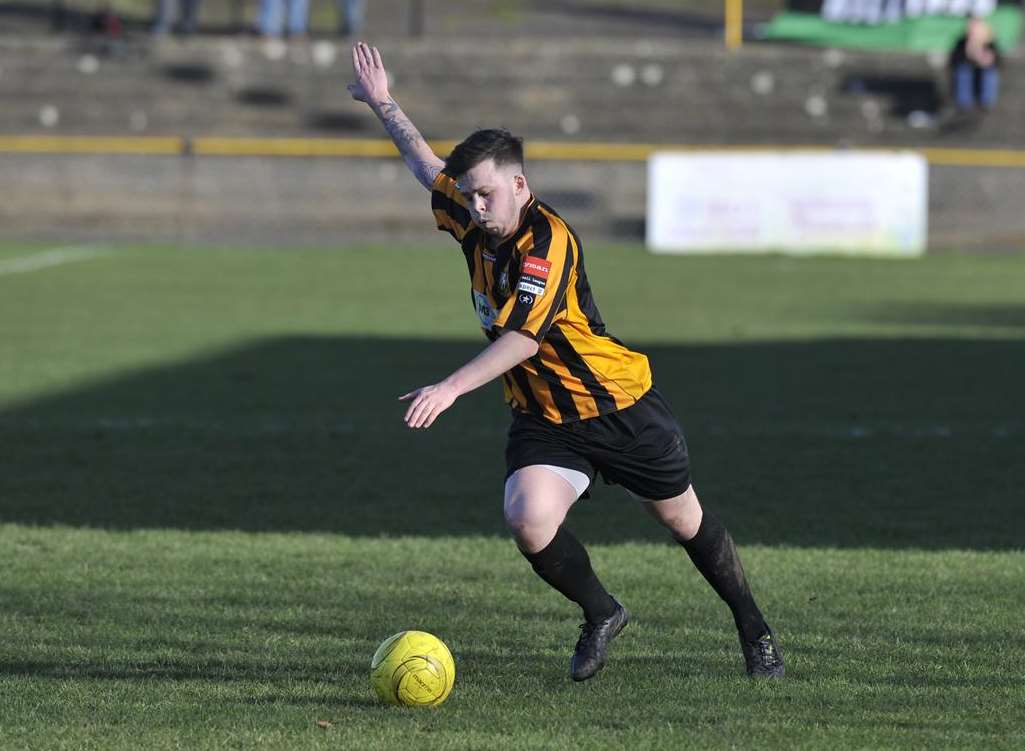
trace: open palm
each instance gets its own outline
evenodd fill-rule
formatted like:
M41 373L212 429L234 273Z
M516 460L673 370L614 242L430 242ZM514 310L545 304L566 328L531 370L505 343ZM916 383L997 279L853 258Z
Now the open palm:
M379 52L376 47L372 47L360 41L352 49L352 58L355 81L346 87L355 100L372 104L384 101L388 98L388 77Z

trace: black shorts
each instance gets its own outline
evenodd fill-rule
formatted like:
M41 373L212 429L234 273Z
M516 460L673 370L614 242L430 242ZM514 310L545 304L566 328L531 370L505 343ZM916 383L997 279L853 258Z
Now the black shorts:
M663 500L680 495L690 487L689 457L681 428L665 399L653 386L632 406L610 414L566 424L556 424L526 413L515 412L506 447L507 478L518 469L529 465L548 464L584 472L592 481L599 472L607 484L618 484L641 498Z

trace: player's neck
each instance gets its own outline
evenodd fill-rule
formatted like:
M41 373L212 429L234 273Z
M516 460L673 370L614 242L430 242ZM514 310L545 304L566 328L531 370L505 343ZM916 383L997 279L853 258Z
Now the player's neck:
M527 192L527 197L525 202L520 206L518 220L513 230L509 233L501 237L497 237L490 235L486 236L485 245L490 249L494 249L514 237L522 228L526 212L531 202L533 197L531 193Z

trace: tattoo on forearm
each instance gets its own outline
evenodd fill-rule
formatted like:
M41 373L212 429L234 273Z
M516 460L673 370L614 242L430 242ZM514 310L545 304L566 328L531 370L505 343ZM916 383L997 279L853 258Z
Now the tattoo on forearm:
M428 165L428 164L422 162L418 164L417 175L420 182L430 189L441 170L440 168Z
M404 160L420 183L430 189L441 169L423 160L423 150L426 146L426 141L402 110L394 99L390 98L380 106L379 116L386 130L399 150Z
M424 142L424 139L409 119L404 114L394 99L390 99L380 106L380 116L386 130L396 144L400 151L405 155L405 148Z

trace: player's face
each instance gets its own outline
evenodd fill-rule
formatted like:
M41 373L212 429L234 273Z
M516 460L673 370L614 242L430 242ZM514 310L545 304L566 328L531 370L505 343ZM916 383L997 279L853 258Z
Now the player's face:
M472 168L459 178L458 187L468 206L473 221L487 233L495 238L504 238L513 234L519 225L520 210L529 194L525 178L517 165L496 166L493 160L488 159Z

